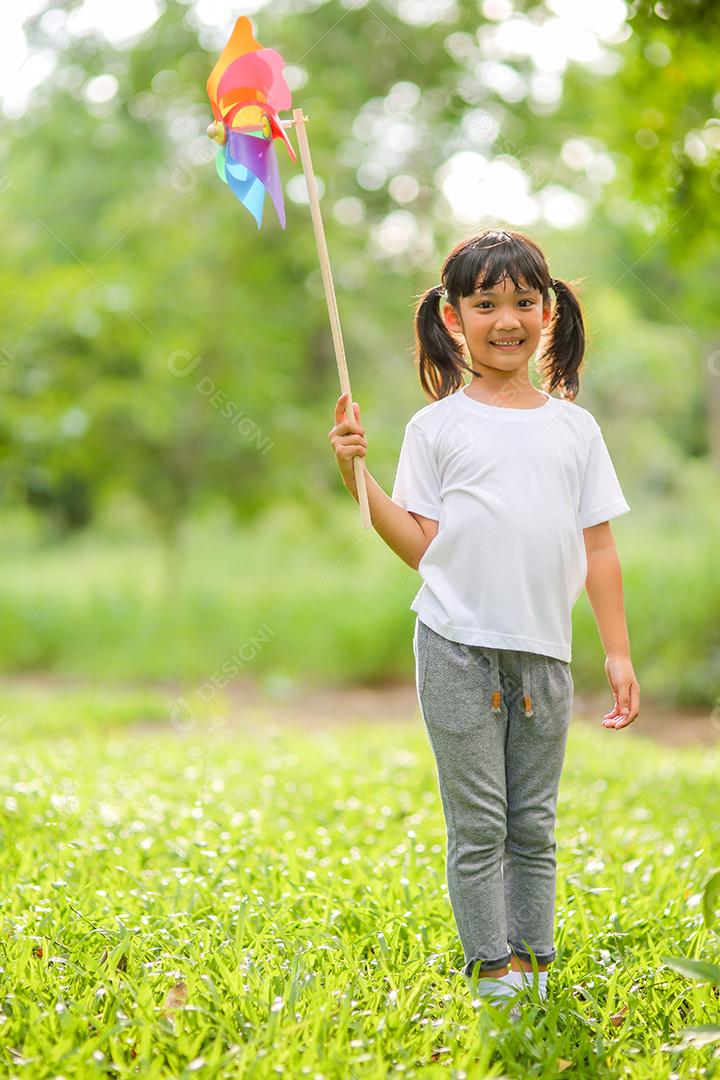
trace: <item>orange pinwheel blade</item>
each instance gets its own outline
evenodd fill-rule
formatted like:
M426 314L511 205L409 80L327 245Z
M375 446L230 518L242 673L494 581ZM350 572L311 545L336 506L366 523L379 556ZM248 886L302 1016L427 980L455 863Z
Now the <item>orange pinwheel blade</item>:
M260 50L262 46L254 39L252 25L247 16L241 16L236 22L230 38L211 72L207 82L207 91L213 113L216 120L222 119L219 104L217 98L217 87L224 72L231 63L243 55Z

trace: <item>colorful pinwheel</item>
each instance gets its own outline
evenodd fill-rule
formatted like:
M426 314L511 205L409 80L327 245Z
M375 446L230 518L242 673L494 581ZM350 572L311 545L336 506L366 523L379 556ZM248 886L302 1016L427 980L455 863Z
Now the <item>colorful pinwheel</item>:
M262 222L265 191L269 193L281 225L285 229L284 203L274 146L276 138L286 143L292 161L296 162L296 155L277 112L291 108L291 93L282 74L284 63L278 51L263 48L254 38L251 21L243 15L237 21L230 39L212 71L207 83L207 91L215 120L208 128L208 135L219 143L216 159L217 173L255 218L260 229Z
M262 48L254 38L250 20L244 16L237 20L232 35L208 79L207 90L215 120L207 127L208 135L220 145L215 159L218 174L261 226L265 192L269 192L281 225L285 229L284 205L274 146L275 139L283 139L294 163L297 157L283 127L295 125L322 275L342 393L346 395L346 419L354 421L353 401L319 199L305 125L308 119L300 108L293 109L291 120L280 121L278 111L291 109L291 95L282 73L284 62L275 50ZM361 456L354 456L353 465L363 528L372 528L363 460Z

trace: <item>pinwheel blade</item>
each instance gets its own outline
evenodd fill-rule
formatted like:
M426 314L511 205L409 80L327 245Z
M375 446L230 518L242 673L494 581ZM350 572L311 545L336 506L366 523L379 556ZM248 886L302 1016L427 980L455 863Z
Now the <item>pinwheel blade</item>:
M227 166L227 181L230 188L242 204L254 216L259 230L262 223L265 193L265 188L263 184L243 167L245 178L241 179L236 176L231 166Z
M273 112L290 109L292 103L290 91L282 74L284 62L278 51L270 49L262 49L234 60L223 73L217 85L217 100L223 113L233 104L244 99L253 99L267 104Z
M236 21L232 34L223 51L212 70L207 83L207 90L214 116L216 120L222 118L218 102L217 88L221 77L226 69L231 63L242 55L260 50L262 47L254 38L251 21L246 16L242 16Z
M285 216L281 182L273 142L235 131L229 130L227 134L226 152L226 171L231 163L243 165L265 186L271 198L281 225L285 229Z

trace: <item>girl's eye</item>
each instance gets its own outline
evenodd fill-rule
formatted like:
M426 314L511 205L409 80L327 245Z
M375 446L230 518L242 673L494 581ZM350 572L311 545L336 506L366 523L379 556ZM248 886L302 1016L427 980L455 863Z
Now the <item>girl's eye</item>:
M486 305L490 305L492 303L489 301L480 302L476 305L478 308L482 308ZM533 302L531 299L524 299L518 302L521 304L528 304L532 306Z

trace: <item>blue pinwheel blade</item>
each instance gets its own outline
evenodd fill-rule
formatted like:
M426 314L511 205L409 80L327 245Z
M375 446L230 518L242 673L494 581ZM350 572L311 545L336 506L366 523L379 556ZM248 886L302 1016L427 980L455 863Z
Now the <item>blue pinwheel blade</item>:
M242 180L235 175L233 168L226 164L227 181L230 188L238 199L254 217L259 230L262 223L265 194L265 186L245 168L246 178Z

